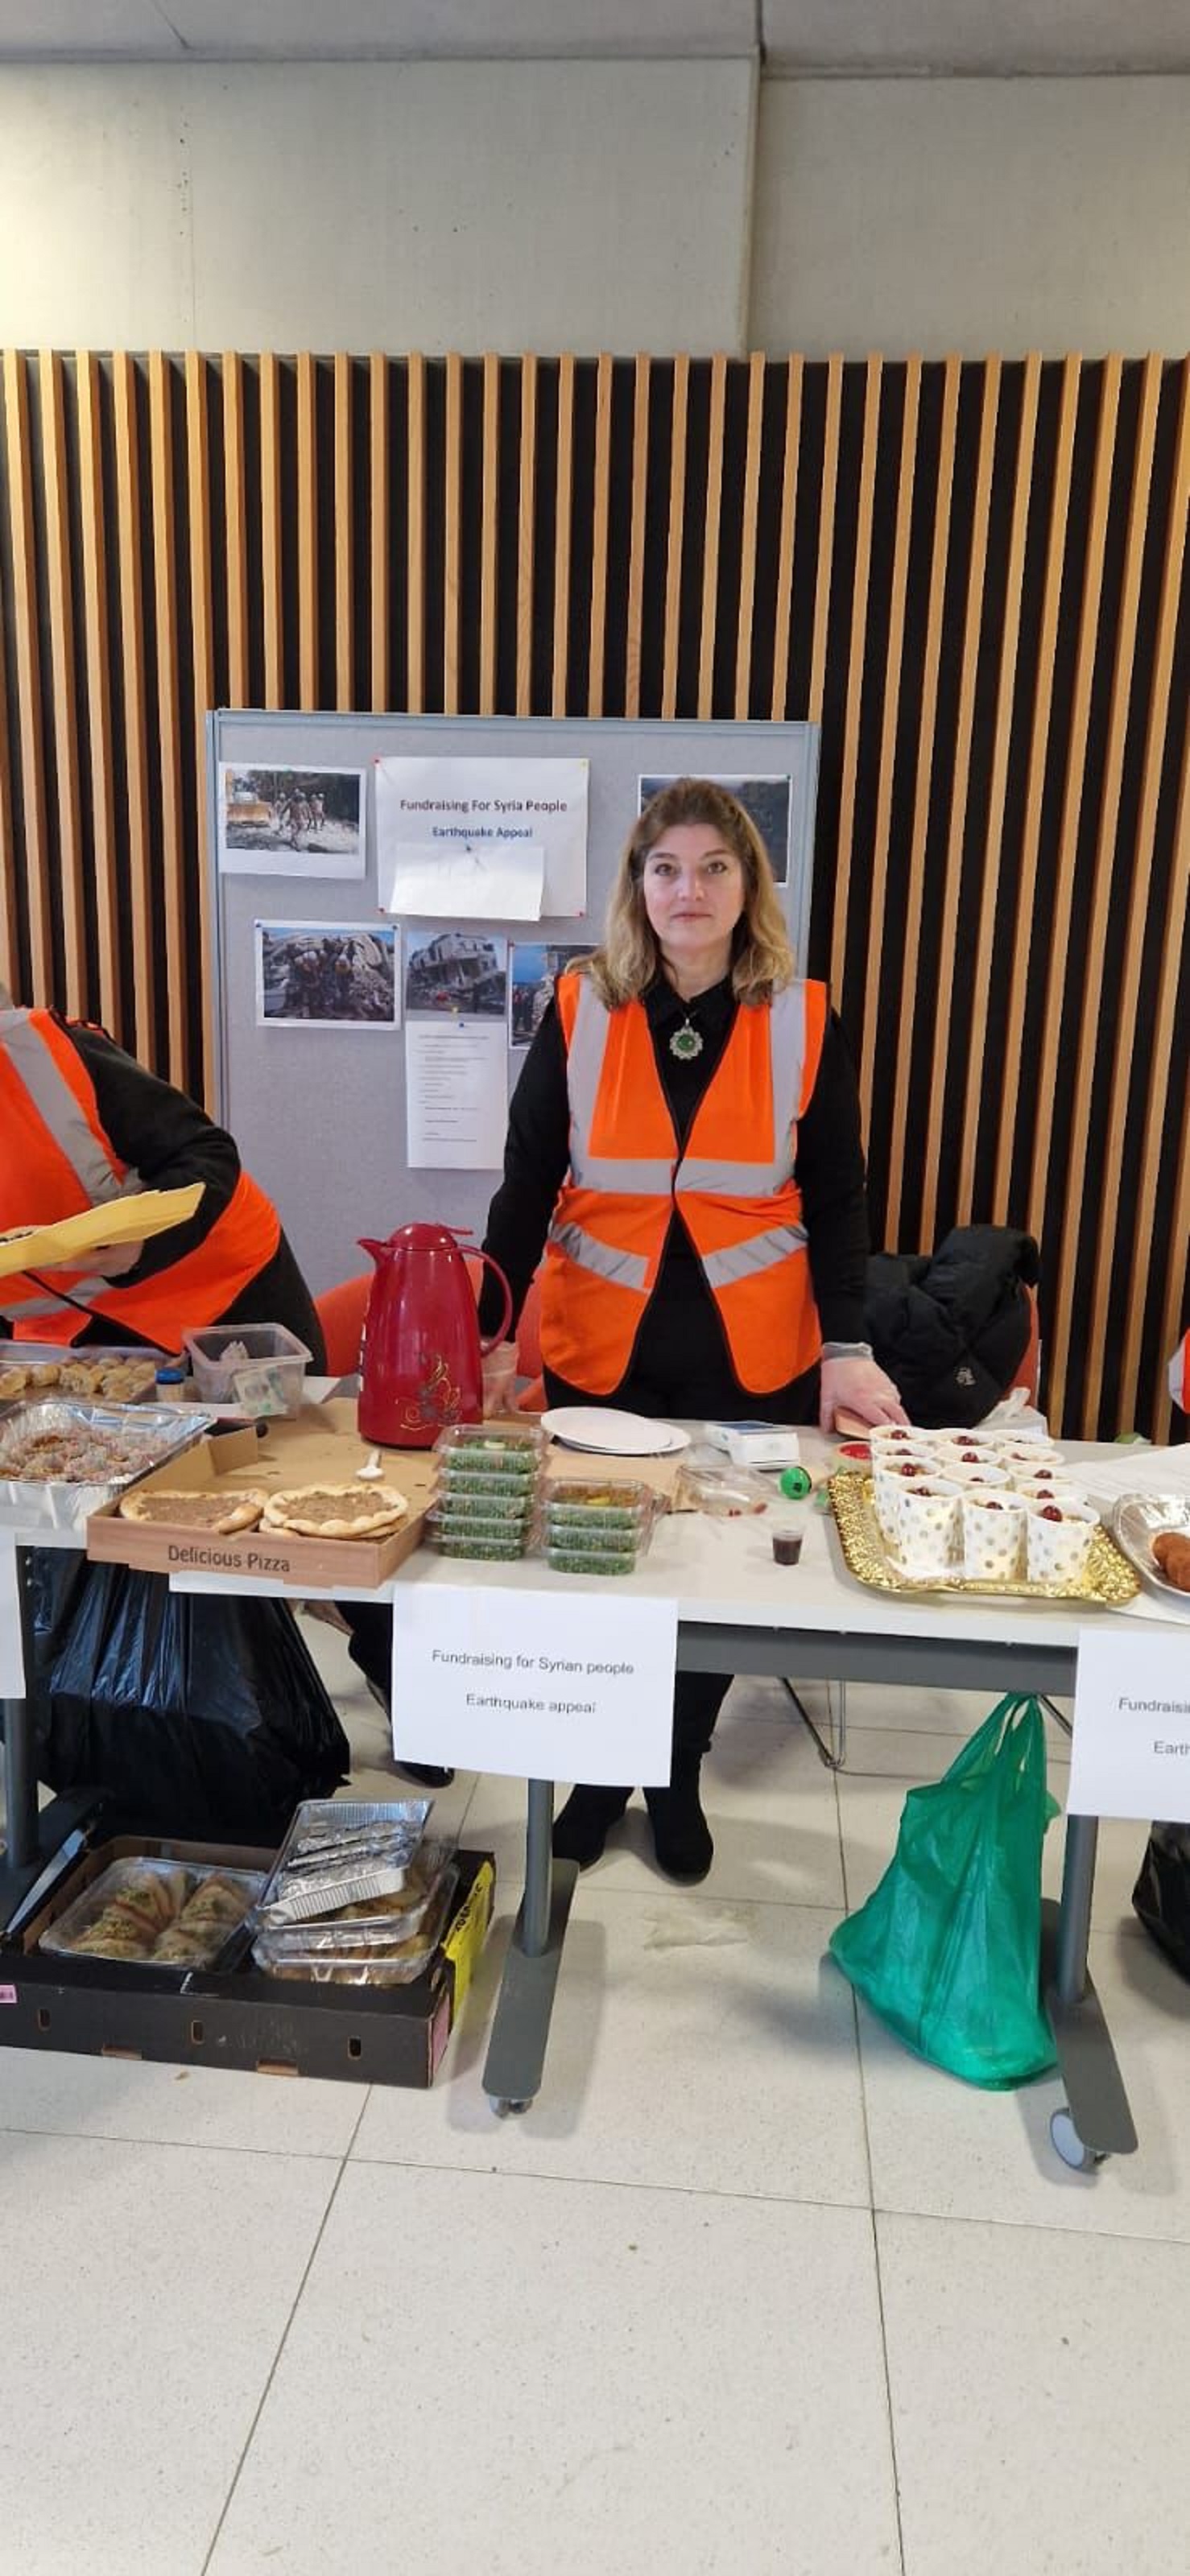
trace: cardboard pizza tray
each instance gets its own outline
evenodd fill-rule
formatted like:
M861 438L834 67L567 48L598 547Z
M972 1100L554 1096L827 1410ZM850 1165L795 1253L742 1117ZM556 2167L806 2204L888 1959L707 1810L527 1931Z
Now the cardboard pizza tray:
M199 1571L268 1579L312 1588L373 1589L387 1580L420 1543L425 1514L438 1478L433 1451L382 1451L385 1480L405 1495L411 1508L403 1526L388 1537L342 1540L304 1537L257 1529L225 1537L187 1525L139 1524L122 1517L115 1507L104 1507L87 1520L87 1554L93 1561L119 1563L154 1573ZM232 1495L245 1489L277 1492L306 1484L349 1483L373 1452L357 1435L355 1401L334 1399L319 1406L305 1406L295 1418L271 1418L262 1437L254 1426L205 1439L172 1467L139 1480L138 1492L161 1487Z

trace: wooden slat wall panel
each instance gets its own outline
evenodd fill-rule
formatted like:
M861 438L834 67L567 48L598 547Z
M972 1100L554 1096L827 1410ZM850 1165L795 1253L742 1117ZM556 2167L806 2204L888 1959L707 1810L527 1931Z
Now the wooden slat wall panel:
M174 483L174 451L171 419L172 374L162 353L152 352L149 363L149 386L156 672L160 755L161 892L164 932L168 1078L184 1087L189 1072L187 1038L186 896L177 627L177 537Z
M518 513L517 527L516 710L519 717L532 714L533 649L535 622L537 415L537 358L528 355L522 362L520 396Z
M773 671L770 710L771 721L779 721L787 714L795 538L804 364L801 357L793 354L788 361L786 388L786 417L783 453L779 523L777 531L777 587L774 626Z
M207 714L215 702L214 661L214 623L208 373L199 353L190 352L186 359L187 512L189 532L190 650L189 681L193 719L195 796L193 816L198 858L197 886L194 890L198 922L203 1074L208 1108L214 1106L215 1038L211 979L210 878L207 801L204 792Z
M958 1196L959 1221L970 1222L973 1212L974 1173L982 1103L990 1101L987 1080L987 1039L993 951L1000 884L1007 777L1021 612L1027 519L1032 480L1040 373L1040 358L1031 354L1026 363L1006 567L1006 593L999 654L992 764L975 959Z
M334 519L335 609L335 706L348 713L355 705L353 635L354 570L352 478L352 361L346 353L339 353L334 360Z
M407 372L408 437L407 503L409 532L407 578L407 610L408 708L412 713L425 710L426 520L426 457L425 360L419 356L410 356Z
M1174 363L881 359L534 358L461 357L5 355L0 506L0 972L23 997L98 1009L120 1040L202 1097L212 1071L202 784L204 720L210 703L496 711L729 718L759 707L824 726L811 973L828 973L860 1064L878 1235L913 1250L956 1221L1020 1223L1041 1235L1050 1410L1069 1432L1165 1426L1164 1363L1187 1294L1190 864L1186 511L1190 494L1190 370Z
M1190 895L1190 722L1184 721L1181 776L1168 892L1161 922L1161 971L1148 1060L1144 1073L1145 1106L1140 1159L1141 1180L1132 1241L1121 1394L1125 1406L1136 1407L1146 1283L1143 1274L1145 1249L1154 1236L1166 1094L1164 1078L1171 1060L1179 991L1185 994L1184 958ZM1186 563L1187 513L1190 502L1190 362L1182 366L1178 430L1164 558L1157 649L1145 744L1143 783L1129 906L1141 910L1149 898L1178 604L1183 592ZM1101 1233L1090 1336L1091 1361L1095 1365L1105 1327L1106 1285L1117 1249L1106 1227ZM1126 1089L1127 1068L1123 1052L1118 1055L1107 1164L1120 1166L1122 1122L1118 1095ZM1190 1227L1190 1212L1183 1207L1183 1222L1172 1227L1171 1300L1181 1299L1175 1256ZM1190 1151L1190 1117L1183 1115L1183 1144ZM1171 1349L1180 1328L1178 1317L1167 1329Z
M1099 1049L1111 1056L1119 1042L1118 1022L1104 1028L1102 1007L1108 968L1107 935L1121 799L1125 736L1130 711L1142 559L1148 522L1148 507L1160 379L1159 363L1150 357L1145 367L1130 493L1123 586L1115 624L1112 682L1103 782L1099 795L1087 958L1080 1001L1073 1118L1065 1162L1065 1219L1051 1339L1050 1394L1059 1414L1064 1404L1081 1233L1071 1216L1081 1208L1088 1172L1092 1091ZM1110 1169L1099 1162L1093 1185L1100 1188ZM1097 1395L1102 1361L1097 1355L1092 1362Z
M670 435L669 511L665 571L665 631L663 676L660 711L664 719L672 719L678 711L677 701L685 504L685 491L690 360L680 355L674 362Z
M462 517L462 415L463 381L462 361L459 353L451 353L446 360L443 710L448 715L460 712L460 679L463 601L461 571Z
M588 668L588 712L595 717L602 713L604 704L609 536L611 448L612 362L610 355L602 352L597 363L594 474L591 541L592 573Z
M492 353L486 353L483 362L483 455L480 624L480 714L493 716L497 708L496 683L499 549L499 359Z
M1053 706L1054 657L1062 590L1080 371L1078 357L1071 355L1064 362L1048 519L1047 548L1038 642L1037 675L1032 714L1006 1034L1004 1045L994 1192L996 1203L1007 1207L1018 1110L1025 1007L1038 881L1044 779Z
M383 353L373 353L369 361L370 667L372 710L382 713L390 703L390 643L389 639L391 506L389 462L389 364Z
M553 619L551 715L560 718L567 714L567 697L571 548L573 528L573 490L575 359L568 353L559 360L555 493L555 541L553 583Z
M120 625L120 665L123 682L123 745L127 800L129 916L134 1023L126 1041L141 1059L157 1069L156 1000L158 982L154 930L155 880L149 816L149 715L144 638L144 571L142 557L141 484L137 372L131 358L120 354L113 363Z
M873 508L880 410L881 360L871 356L866 363L862 444L856 512L856 533L842 753L842 778L838 838L838 872L834 910L830 981L836 995L843 987L848 924L863 683L871 561Z
M87 719L90 774L90 826L95 896L97 992L99 1015L109 1030L123 1027L124 999L119 921L121 893L118 873L111 677L114 629L109 622L108 556L103 468L103 435L99 365L93 353L80 353L76 365Z
M259 385L260 417L260 506L265 704L276 707L285 704L283 592L281 387L280 361L270 352L261 357Z
M1101 382L1097 441L1084 563L1077 654L1066 756L1061 822L1046 895L1052 910L1052 935L1040 958L1044 983L1043 1038L1027 1214L1029 1229L1040 1236L1045 1205L1046 1179L1055 1138L1052 1123L1059 1044L1063 1033L1059 975L1069 950L1079 828L1088 739L1121 372L1119 358L1110 359Z
M869 1130L872 1104L880 982L884 961L884 933L897 721L899 712L899 679L903 649L922 361L914 355L906 361L890 602L889 628L878 776L878 798L872 850L870 919L860 1066L860 1088L865 1130Z
M244 405L244 364L238 353L227 353L222 360L222 395L228 704L238 708L250 704L249 656L248 553Z
M46 801L46 749L43 726L34 499L34 473L30 426L27 363L18 353L6 351L4 360L10 580L15 646L16 721L13 730L19 740L21 761L23 871L32 988L40 997L57 989L52 933L54 907Z
M988 519L1000 381L1000 361L991 357L985 371L966 598L946 860L942 891L940 952L937 977L935 1023L929 1107L924 1156L923 1241L932 1242L936 1228L946 1078L954 1025L955 964L963 854L968 825L967 803L975 712L975 688L987 553Z
M905 922L905 941L895 1062L892 1151L887 1200L887 1240L892 1246L901 1244L900 1212L909 1139L908 1105L918 993L918 968L925 893L926 840L932 802L944 594L947 574L951 499L957 429L960 370L957 358L945 361L935 492L931 557L924 616L923 659Z
M67 487L66 431L61 360L56 353L43 352L39 360L46 553L54 720L59 891L62 913L66 1010L73 1016L87 1016L87 943L83 885L83 858L79 797L78 708L74 677L75 617Z

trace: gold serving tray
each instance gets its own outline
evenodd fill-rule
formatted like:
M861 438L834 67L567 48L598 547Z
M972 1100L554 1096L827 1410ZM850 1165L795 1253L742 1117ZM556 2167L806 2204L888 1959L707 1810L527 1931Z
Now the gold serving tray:
M828 1490L848 1569L867 1587L895 1594L1073 1601L1113 1608L1122 1607L1141 1590L1137 1575L1101 1524L1095 1532L1088 1561L1080 1578L1069 1584L1047 1583L1026 1578L1005 1582L960 1577L930 1580L904 1574L892 1558L877 1519L870 1475L843 1471L831 1477Z

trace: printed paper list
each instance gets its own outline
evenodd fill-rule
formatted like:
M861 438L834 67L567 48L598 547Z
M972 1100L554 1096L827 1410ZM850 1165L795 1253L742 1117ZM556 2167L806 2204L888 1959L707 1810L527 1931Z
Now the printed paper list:
M487 1026L471 1021L409 1022L406 1032L407 1155L410 1169L438 1168L498 1170L502 1163L507 1111L507 1064L505 1024Z

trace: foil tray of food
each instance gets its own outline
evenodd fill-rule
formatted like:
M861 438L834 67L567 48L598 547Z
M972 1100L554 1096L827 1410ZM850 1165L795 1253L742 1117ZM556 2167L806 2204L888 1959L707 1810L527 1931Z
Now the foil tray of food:
M132 1405L127 1408L102 1406L69 1399L48 1398L16 1406L0 1415L0 1520L32 1533L82 1529L89 1515L137 1480L189 1448L210 1426L213 1416L195 1407Z
M403 1891L423 1838L433 1801L361 1802L318 1799L303 1801L297 1809L255 1914L259 1928L269 1931L338 1914L347 1905L368 1905Z
M921 1559L911 1569L900 1558L892 1536L880 1525L871 1477L845 1471L831 1478L828 1491L845 1561L858 1580L870 1588L896 1594L1069 1601L1118 1609L1134 1598L1140 1587L1134 1570L1101 1523L1095 1523L1081 1568L1044 1579L1008 1570L986 1577L968 1574L961 1556L948 1561L940 1538L938 1566L929 1570Z
M1112 1536L1133 1567L1154 1590L1190 1610L1190 1495L1136 1493L1120 1497L1111 1515Z
M80 1350L70 1345L43 1344L0 1338L0 1409L48 1397L78 1399L109 1405L146 1402L154 1397L157 1371L166 1356L136 1345L95 1346Z
M185 1974L197 1968L210 1969L218 1963L264 1885L264 1875L232 1868L200 1867L149 1857L116 1861L56 1918L39 1940L41 1950L60 1956L86 1956Z

